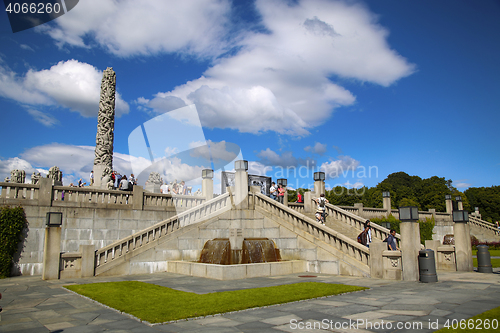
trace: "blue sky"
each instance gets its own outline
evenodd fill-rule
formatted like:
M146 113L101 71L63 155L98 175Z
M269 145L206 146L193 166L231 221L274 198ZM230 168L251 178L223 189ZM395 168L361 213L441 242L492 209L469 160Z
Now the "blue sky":
M500 158L498 140L500 117L500 63L500 3L496 1L248 1L210 0L202 1L108 1L86 0L58 19L29 30L13 34L2 3L0 17L0 105L2 124L2 144L0 150L0 176L2 180L15 168L44 173L55 164L63 171L66 186L80 177L87 178L93 164L100 84L103 70L112 66L117 75L117 96L114 147L114 168L123 174L137 173L141 184L160 159L162 176L168 181L183 179L197 187L201 170L214 164L215 169L231 170L234 158L250 160L250 173L287 178L291 188L312 186L312 172L322 170L327 173L327 186L375 186L390 174L401 171L424 178L435 176L448 178L459 188L500 185ZM152 160L138 132L142 124L154 156Z

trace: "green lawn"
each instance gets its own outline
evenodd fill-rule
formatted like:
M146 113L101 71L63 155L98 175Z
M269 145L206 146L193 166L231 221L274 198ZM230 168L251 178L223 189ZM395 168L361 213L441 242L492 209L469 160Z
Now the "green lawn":
M493 269L494 268L500 267L500 259L491 259L491 263ZM473 265L474 267L478 267L477 258L473 258Z
M487 311L463 321L461 323L456 321L452 322L451 320L448 322L449 328L445 327L435 332L443 333L444 332L448 333L451 332L499 332L500 328L500 306L491 310ZM469 327L464 329L460 329L460 324L462 324L462 327ZM453 327L458 328L453 330ZM446 322L442 324L446 324Z
M500 257L500 250L489 250L490 256L492 257L496 256ZM474 250L472 251L474 256L477 255L477 250Z
M149 322L156 323L215 314L295 301L368 289L363 287L313 282L306 282L277 286L212 293L199 295L194 293L180 291L147 283L135 281L125 281L123 282L112 282L64 286L68 289L88 297L101 303Z

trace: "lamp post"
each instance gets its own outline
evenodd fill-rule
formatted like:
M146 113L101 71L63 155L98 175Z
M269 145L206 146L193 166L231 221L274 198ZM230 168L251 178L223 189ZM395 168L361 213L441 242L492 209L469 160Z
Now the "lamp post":
M388 216L391 212L391 199L390 192L388 191L384 191L383 193L382 191L383 205L383 209L386 210L386 216Z
M452 195L448 195L450 194L446 195L445 196L445 201L446 209L446 213L451 214L453 210Z
M403 273L403 280L408 281L418 281L419 279L418 257L420 249L420 233L418 219L419 219L418 208L411 206L404 207L399 207L399 219L401 222L400 227Z
M472 250L470 236L470 228L468 223L469 219L468 212L463 210L454 210L452 214L454 225L455 250L456 256L456 263L457 271L473 271Z
M321 194L325 194L325 182L324 184L325 178L325 173L323 172L316 172L313 174L314 184L314 191L315 195L319 197Z
M249 191L248 182L248 172L247 174L248 166L248 161L244 160L235 161L235 168L236 172L235 177L235 192L234 197L235 205L237 209L248 209L248 195Z
M46 215L46 224L44 244L42 278L44 280L59 279L59 269L60 253L62 230L62 212L48 212Z

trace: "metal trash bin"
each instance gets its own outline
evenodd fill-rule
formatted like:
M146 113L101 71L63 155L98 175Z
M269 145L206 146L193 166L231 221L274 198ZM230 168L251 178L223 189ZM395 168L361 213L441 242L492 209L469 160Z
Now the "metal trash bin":
M420 278L419 281L425 283L432 282L436 282L438 281L436 272L436 268L434 251L430 249L427 249L419 251L419 256L418 260L419 266L419 274Z
M486 245L478 245L477 248L477 254L478 272L485 273L493 273L490 254L488 248L490 248Z

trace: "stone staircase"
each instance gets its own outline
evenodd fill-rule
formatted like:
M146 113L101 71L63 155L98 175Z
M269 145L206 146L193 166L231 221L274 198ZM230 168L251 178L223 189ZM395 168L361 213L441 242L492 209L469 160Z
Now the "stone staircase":
M343 222L336 219L334 219L328 216L326 219L325 225L330 228L334 230L355 241L357 241L357 236L363 231L361 230L353 227ZM303 214L312 220L316 220L315 214L311 213L310 213Z

